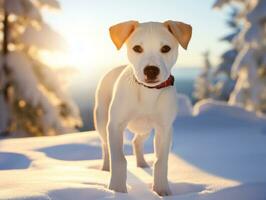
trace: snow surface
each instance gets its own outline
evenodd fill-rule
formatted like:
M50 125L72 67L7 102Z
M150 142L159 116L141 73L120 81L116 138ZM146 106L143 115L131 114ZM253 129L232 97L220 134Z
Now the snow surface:
M179 93L178 96L178 116L191 116L193 112L193 108L191 100L186 95Z
M174 124L174 133L169 162L169 180L173 195L163 199L192 200L197 199L204 200L208 199L221 200L266 200L266 122L265 118L259 118L253 114L238 107L228 106L222 103L211 101L206 101L196 105L195 116L178 116ZM160 197L151 191L152 177L152 168L142 169L135 166L135 156L127 155L128 166L127 183L128 190L127 194L113 192L106 189L110 173L99 170L101 163L100 142L96 131L90 132L76 133L58 136L16 139L6 139L0 140L0 199L52 199L65 200L82 199L160 199ZM146 159L151 166L153 161L152 135L145 144ZM132 151L129 140L133 137L127 131L124 151L130 155Z

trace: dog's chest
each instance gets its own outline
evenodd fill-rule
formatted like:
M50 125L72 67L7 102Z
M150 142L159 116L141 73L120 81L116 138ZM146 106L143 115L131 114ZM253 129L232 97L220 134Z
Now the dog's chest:
M138 94L138 99L136 108L135 113L131 120L129 121L128 128L132 131L139 134L146 134L150 132L153 127L154 129L154 124L156 120L156 116L158 115L157 106L159 95L159 91L156 89L141 88L141 89Z
M137 111L141 116L146 115L151 115L156 112L157 105L160 92L160 91L156 89L152 89L146 88L142 86L139 90L138 92L138 96L137 103L138 111Z
M151 116L146 115L148 116L137 116L137 117L130 120L127 127L129 130L137 134L144 135L150 132L154 127L154 121Z

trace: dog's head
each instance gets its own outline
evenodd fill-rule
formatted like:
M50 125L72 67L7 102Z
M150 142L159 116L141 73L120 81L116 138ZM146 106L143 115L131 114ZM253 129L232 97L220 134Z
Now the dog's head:
M128 21L113 26L109 29L111 38L117 48L119 50L126 41L127 47L127 52L129 60L132 64L135 77L137 81L150 87L160 84L169 78L171 69L175 63L178 55L178 49L179 43L186 50L192 34L192 27L189 25L181 22L171 21L167 21L163 23L153 22L143 23L139 23L136 21Z

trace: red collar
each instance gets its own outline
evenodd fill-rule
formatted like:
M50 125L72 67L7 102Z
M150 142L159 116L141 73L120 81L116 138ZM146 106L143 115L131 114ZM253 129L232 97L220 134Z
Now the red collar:
M160 89L165 88L171 86L175 85L174 84L174 80L175 80L173 75L170 75L167 80L158 85L154 86L148 86L144 84L139 82L135 79L138 84L142 85L147 88L154 89Z

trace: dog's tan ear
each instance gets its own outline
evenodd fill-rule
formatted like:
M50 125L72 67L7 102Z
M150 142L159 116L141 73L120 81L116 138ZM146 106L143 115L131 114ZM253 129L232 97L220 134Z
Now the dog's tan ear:
M164 22L164 24L167 28L174 36L178 41L183 48L186 49L187 49L188 45L192 35L192 27L190 25L180 22L176 21L172 21L171 20Z
M111 38L113 42L117 48L119 50L130 35L135 29L138 25L139 23L136 21L126 21L128 22L123 22L110 27L109 30Z

